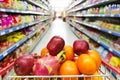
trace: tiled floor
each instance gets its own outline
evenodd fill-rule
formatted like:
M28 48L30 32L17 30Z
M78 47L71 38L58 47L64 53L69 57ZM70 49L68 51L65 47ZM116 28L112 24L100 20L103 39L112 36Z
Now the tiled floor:
M53 36L57 35L61 36L65 41L65 45L66 44L72 45L74 40L77 39L78 39L70 29L68 24L62 21L62 19L58 19L58 18L55 20L54 21L51 25L51 26L48 31L45 35L40 41L34 50L33 53L40 53L41 49L45 47L49 41Z

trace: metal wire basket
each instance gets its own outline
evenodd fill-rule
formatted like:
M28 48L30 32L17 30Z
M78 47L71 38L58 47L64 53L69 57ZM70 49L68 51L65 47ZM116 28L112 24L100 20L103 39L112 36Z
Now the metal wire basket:
M84 74L78 75L64 75L60 76L62 75L47 76L10 76L9 75L8 80L116 80L116 79L115 79L111 76L111 72L108 72L107 67L105 65L101 65L100 69L99 67L99 73L101 74L93 75L82 75ZM118 78L117 80L120 80Z

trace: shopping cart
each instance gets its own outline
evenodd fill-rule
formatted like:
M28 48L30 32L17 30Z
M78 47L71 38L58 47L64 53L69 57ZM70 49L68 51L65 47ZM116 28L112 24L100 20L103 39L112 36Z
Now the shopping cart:
M116 69L104 61L102 61L102 64L100 68L99 69L99 73L101 74L95 75L81 75L83 74L79 75L65 75L61 76L61 75L47 76L9 76L7 80L120 80L120 74L119 76L120 71L116 70L114 70ZM117 73L119 73L115 76L117 77L115 78L111 75L113 70ZM110 70L108 72L108 66Z

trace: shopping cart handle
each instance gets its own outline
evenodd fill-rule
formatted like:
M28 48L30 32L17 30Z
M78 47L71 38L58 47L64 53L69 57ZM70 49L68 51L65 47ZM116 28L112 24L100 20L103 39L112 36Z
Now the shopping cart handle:
M119 70L105 61L103 60L102 59L102 63L106 66L111 70L120 75L120 70Z
M6 71L13 67L14 63L14 60L12 63L5 67L1 70L0 71L0 75L4 74Z

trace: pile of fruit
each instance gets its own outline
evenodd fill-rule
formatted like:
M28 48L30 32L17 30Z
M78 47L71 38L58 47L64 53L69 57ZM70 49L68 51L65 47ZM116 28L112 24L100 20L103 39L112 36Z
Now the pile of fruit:
M89 50L89 46L87 42L84 40L79 39L74 41L73 44L73 46L69 45L65 45L65 42L63 38L59 36L53 36L45 47L41 50L40 55L37 55L27 54L20 57L15 60L14 69L16 74L20 76L33 75L39 76L60 75L82 75L80 74L89 75L100 75L100 72L99 74L98 70L101 65L101 57L97 51L93 50ZM86 76L85 80L97 80L102 80L102 77L91 77L93 78L87 77ZM74 78L61 78L61 80L79 80L76 77Z

